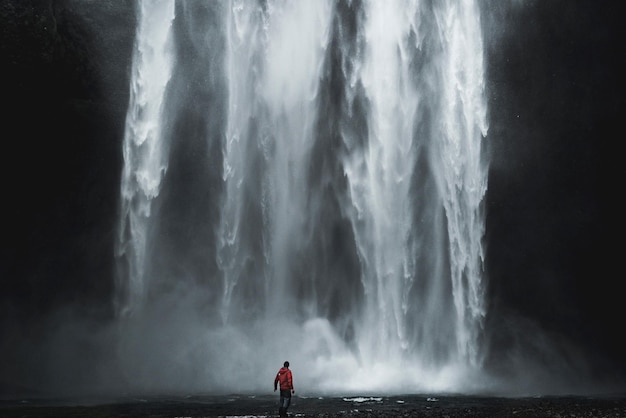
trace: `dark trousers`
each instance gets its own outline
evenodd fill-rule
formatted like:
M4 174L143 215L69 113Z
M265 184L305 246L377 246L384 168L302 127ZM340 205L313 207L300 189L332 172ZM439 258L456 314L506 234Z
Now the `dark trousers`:
M291 399L291 392L289 389L285 390L281 389L280 392L279 414L282 418L287 416L287 410L290 405Z

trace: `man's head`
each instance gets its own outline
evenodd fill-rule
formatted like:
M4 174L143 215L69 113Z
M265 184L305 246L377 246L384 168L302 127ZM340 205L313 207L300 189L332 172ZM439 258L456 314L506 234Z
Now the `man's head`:
M284 363L284 367L289 367L290 363L289 365L289 361L285 361Z

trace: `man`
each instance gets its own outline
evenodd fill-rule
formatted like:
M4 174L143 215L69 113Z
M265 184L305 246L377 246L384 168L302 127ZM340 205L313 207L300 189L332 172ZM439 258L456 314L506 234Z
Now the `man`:
M289 362L285 360L283 367L279 369L276 375L274 382L274 391L276 391L280 381L280 396L279 413L280 417L287 417L287 410L290 404L292 394L295 393L293 386L292 374L289 368Z

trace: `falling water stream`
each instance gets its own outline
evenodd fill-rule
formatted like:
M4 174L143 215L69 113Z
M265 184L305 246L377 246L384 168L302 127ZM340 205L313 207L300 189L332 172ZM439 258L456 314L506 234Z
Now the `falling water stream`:
M168 379L171 385L210 390L259 390L270 383L275 368L288 358L301 386L312 392L331 390L455 390L477 382L482 363L481 333L486 312L482 246L487 169L483 141L487 131L482 39L479 10L474 1L264 1L178 2L138 1L138 24L124 146L119 233L116 307L126 329L166 335L157 346L126 333L121 354L142 351L162 370L149 372L147 365L127 364L136 375Z
M166 0L159 2L140 2L138 8L139 16L135 48L133 58L131 91L123 145L124 166L121 183L121 206L118 244L116 254L125 272L117 276L124 281L118 284L118 310L123 314L132 309L140 309L150 282L145 275L146 254L150 236L152 202L159 194L162 179L167 169L168 151L167 139L164 134L163 102L173 63L169 35L174 13L174 3Z

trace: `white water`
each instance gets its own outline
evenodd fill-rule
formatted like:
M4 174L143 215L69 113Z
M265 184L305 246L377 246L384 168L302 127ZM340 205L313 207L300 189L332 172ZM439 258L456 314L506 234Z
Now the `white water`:
M223 274L224 288L222 315L225 322L232 309L239 309L239 305L232 306L231 302L233 289L240 280L262 280L257 289L268 305L265 313L271 317L285 313L280 304L288 295L283 294L289 280L288 260L304 232L307 192L304 186L309 153L313 140L313 125L316 119L316 98L325 49L328 41L331 7L328 1L304 2L268 2L266 13L248 2L234 1L231 5L227 18L227 33L228 123L224 147L224 179L226 186L220 226L218 261ZM258 188L263 225L262 236L250 239L242 228L246 228L245 202L246 184ZM246 270L246 263L255 257L254 239L262 239L264 266L257 265L257 271ZM251 152L265 169L260 173L248 164ZM253 133L253 122L258 131Z
M366 319L361 324L361 350L367 362L376 362L379 358L397 359L407 350L412 349L407 333L406 324L410 290L415 276L412 257L411 236L415 228L411 203L411 182L417 154L412 146L420 138L414 138L417 105L420 98L409 68L411 50L417 46L408 40L409 33L416 28L415 19L419 19L418 2L372 2L366 13L364 32L366 45L362 61L355 64L361 70L356 76L360 78L371 106L368 116L368 144L364 152L354 152L346 157L345 170L350 186L350 197L354 209L352 220L363 270L362 276L366 297Z
M165 386L213 390L260 390L270 384L277 366L290 359L298 384L310 391L470 390L478 384L482 358L481 333L485 313L482 240L484 231L482 204L487 185L482 142L487 130L480 17L474 1L435 2L432 6L418 1L370 1L362 4L327 1L307 2L271 1L264 3L233 1L208 4L184 3L178 49L187 53L185 62L170 53L171 2L142 2L133 70L132 90L125 141L119 256L128 273L119 277L119 312L143 312L141 320L126 319L127 335L142 334L143 342L126 335L121 354L134 359L152 349L149 359L125 366L143 372L139 385L161 379ZM211 234L202 235L192 219L176 220L189 228L188 242L208 242L206 258L216 260L211 273L189 261L183 267L186 277L169 277L177 292L161 290L153 285L154 257L149 242L168 242L168 236L150 236L154 224L163 221L151 209L155 199L163 198L161 187L167 171L170 142L187 140L176 135L163 135L166 118L161 109L189 100L181 91L165 92L172 67L191 68L214 87L208 107L193 106L193 111L205 115L206 132L219 132L221 155L209 155L209 164L221 167L221 175L200 181L195 194L210 193L218 215ZM197 63L182 40L190 38L222 63L219 75ZM167 344L147 345L152 333L165 334ZM205 26L187 23L188 16L206 16ZM160 257L159 265L179 265L181 260ZM218 20L222 36L210 36ZM153 361L159 370L144 372ZM155 305L144 305L149 293ZM219 123L208 115L223 115Z
M151 223L155 221L152 216L152 202L159 194L162 179L166 172L168 158L167 143L164 139L163 102L173 63L170 34L171 25L174 18L174 3L168 0L156 1L140 0L137 4L139 18L133 59L131 92L123 144L124 163L121 182L121 195L120 220L116 256L124 260L122 270L118 276L116 304L118 312L126 314L142 306L150 280L145 276L146 266L146 253L150 235Z
M480 364L479 335L485 313L483 271L484 255L482 245L484 230L484 219L482 203L487 187L487 168L482 156L481 140L487 133L486 108L484 93L484 74L480 23L477 19L477 5L470 2L459 2L436 14L438 26L446 44L445 52L442 57L443 87L442 119L440 123L440 139L434 164L438 169L438 186L446 213L454 305L456 309L456 335L459 354L473 365Z

